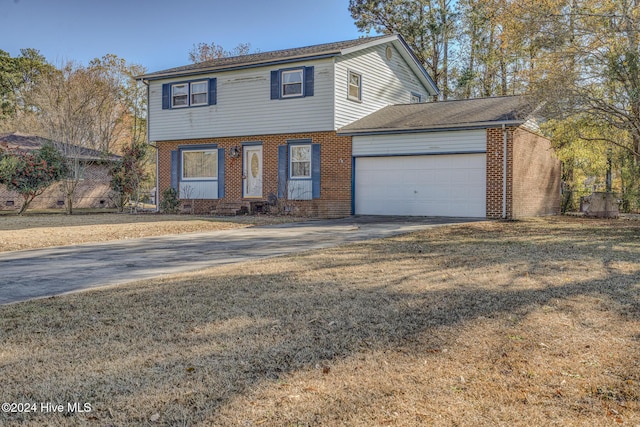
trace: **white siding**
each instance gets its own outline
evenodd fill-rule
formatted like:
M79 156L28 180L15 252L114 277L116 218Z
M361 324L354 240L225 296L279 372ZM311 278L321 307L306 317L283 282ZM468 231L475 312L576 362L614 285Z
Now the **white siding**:
M149 95L149 140L154 141L269 134L333 130L333 88L334 76L332 58L270 67L249 69L150 82ZM195 79L217 78L217 105L167 110L162 110L162 84ZM314 96L294 99L270 100L270 71L294 66L314 66Z
M288 200L312 200L313 191L312 186L312 180L288 180Z
M181 181L179 185L181 199L218 199L218 181Z
M410 133L381 135L353 136L353 156L407 155L412 154L449 153L482 152L486 151L486 130L473 130L471 131L429 132L419 133Z
M340 57L336 60L335 85L335 103L336 107L335 120L336 130L352 122L368 115L388 105L395 104L406 104L410 102L411 92L421 93L423 101L428 99L428 91L413 72L400 54L392 44L384 44ZM348 79L348 71L352 71L362 75L362 101L358 102L348 99L347 95ZM391 60L387 60L385 52L387 46L392 46L393 54Z

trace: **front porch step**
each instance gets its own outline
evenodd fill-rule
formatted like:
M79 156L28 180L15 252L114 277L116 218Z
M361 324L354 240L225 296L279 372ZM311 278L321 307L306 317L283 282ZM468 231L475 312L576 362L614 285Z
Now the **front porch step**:
M248 207L242 202L219 202L215 209L212 213L222 216L233 216L241 214L248 213Z

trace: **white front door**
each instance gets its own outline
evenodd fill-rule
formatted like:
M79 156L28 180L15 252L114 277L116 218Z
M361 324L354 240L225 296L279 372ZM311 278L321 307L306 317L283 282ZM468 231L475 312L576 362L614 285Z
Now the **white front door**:
M263 173L262 160L262 146L245 146L243 149L244 156L243 160L244 166L243 177L244 193L244 197L262 197L262 177Z

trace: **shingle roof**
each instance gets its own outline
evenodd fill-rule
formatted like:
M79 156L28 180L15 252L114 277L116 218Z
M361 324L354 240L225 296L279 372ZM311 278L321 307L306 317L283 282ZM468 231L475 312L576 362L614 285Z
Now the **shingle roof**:
M479 98L477 99L396 105L388 106L340 129L338 134L351 134L401 132L412 132L434 130L472 128L484 128L504 123L513 124L523 124L534 110L523 96L509 96L507 97Z
M18 132L1 134L0 135L0 148L6 147L6 148L15 150L28 151L39 149L45 142L51 142L63 152L68 151L78 155L78 159L83 160L117 160L121 156L111 155L105 156L100 151L88 148L78 147L79 151L64 150L64 147L75 147L72 145L64 144L53 141L49 139L33 135L27 135Z
M384 38L394 38L398 36L383 35L383 36L368 37L345 41L295 48L230 57L221 58L203 62L150 73L137 77L143 79L148 79L195 74L205 72L239 68L240 67L256 66L271 63L315 57L331 56L340 54L343 50L366 44Z

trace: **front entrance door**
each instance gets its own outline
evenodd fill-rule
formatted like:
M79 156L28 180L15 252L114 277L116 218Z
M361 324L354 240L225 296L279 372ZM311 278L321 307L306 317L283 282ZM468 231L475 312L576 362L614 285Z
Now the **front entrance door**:
M244 154L243 162L244 164L243 178L244 192L244 197L262 197L262 177L263 173L262 160L262 146L245 146L243 150Z

